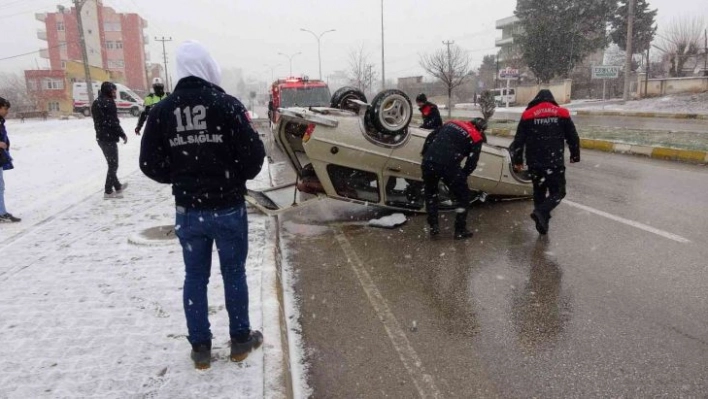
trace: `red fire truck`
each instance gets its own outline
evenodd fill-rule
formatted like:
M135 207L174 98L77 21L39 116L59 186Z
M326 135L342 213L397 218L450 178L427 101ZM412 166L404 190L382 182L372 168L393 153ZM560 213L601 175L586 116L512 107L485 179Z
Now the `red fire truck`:
M275 81L271 86L270 99L268 106L268 115L272 125L277 125L279 118L278 108L297 107L326 107L330 105L331 94L327 85L324 81L318 80L310 80L306 77L294 77Z

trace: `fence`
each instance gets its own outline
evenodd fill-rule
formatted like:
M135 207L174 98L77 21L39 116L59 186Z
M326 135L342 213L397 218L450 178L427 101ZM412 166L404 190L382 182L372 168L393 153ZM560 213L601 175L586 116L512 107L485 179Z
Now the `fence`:
M646 73L640 73L637 82L639 89L639 97L651 97L682 93L691 93L708 91L708 77L695 77L673 78L646 79Z
M572 80L568 79L556 83L528 86L520 86L516 88L516 104L526 104L533 100L533 99L541 89L549 89L552 93L559 104L565 104L571 102L572 84Z

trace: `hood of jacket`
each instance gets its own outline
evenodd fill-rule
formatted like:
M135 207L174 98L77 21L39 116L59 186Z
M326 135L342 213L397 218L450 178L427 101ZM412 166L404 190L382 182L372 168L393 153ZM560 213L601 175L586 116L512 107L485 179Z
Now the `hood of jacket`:
M221 82L221 68L211 56L207 49L201 43L194 41L187 41L180 45L177 51L176 58L176 67L178 80L192 76L200 78L215 85L219 86Z
M527 109L530 109L541 103L551 103L557 106L559 106L554 97L551 91L546 89L544 89L539 91L537 95L528 105Z

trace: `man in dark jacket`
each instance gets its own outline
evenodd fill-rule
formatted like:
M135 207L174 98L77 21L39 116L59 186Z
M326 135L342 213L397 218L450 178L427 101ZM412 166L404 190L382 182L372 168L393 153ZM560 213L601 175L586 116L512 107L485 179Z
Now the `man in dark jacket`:
M101 86L99 95L92 105L92 113L96 135L96 139L106 159L108 166L108 170L105 185L104 198L108 199L123 198L123 192L127 185L119 182L117 175L119 164L118 142L122 139L126 144L128 139L122 128L118 117L117 108L115 101L117 89L115 85L111 82L104 82Z
M188 330L188 339L192 347L191 357L197 369L210 368L212 334L208 317L207 287L211 270L212 248L215 242L218 251L230 324L231 349L230 360L243 361L251 351L259 347L263 340L262 332L250 330L248 309L249 299L245 268L248 249L248 231L247 214L244 198L247 180L255 178L261 170L265 155L264 146L249 120L246 109L240 101L224 92L218 85L221 79L220 68L202 45L196 42L186 42L177 49L176 67L179 81L172 94L154 106L148 119L141 145L140 168L147 176L160 183L172 184L176 205L176 231L183 249L185 272L183 298Z
M440 181L446 184L458 202L454 238L459 239L471 238L474 234L466 229L468 208L471 200L471 194L467 182L468 178L476 168L485 139L483 133L478 130L473 122L455 120L446 123L440 128L430 133L426 139L423 149L422 172L426 205L431 236L437 236L439 232L438 213L439 201L438 194ZM467 158L464 168L460 167L463 158Z
M143 126L148 117L149 113L153 106L169 95L169 93L166 93L164 84L159 78L155 78L155 82L153 84L153 93L150 93L144 100L144 109L139 118L138 123L135 129L135 134L139 136Z
M425 94L421 94L416 97L416 102L423 117L424 123L419 127L425 129L435 129L440 127L443 125L441 116L438 107L434 103L428 102L427 98Z
M534 196L534 210L530 217L535 221L537 231L543 235L547 234L552 211L566 195L565 164L564 158L565 142L567 142L570 150L570 163L580 162L580 141L574 124L567 109L560 107L549 90L541 90L534 100L530 102L519 123L515 138L510 147L513 162L517 171L523 168L524 152L529 172L533 180Z
M4 98L0 97L0 223L16 223L22 220L7 212L4 196L5 190L4 175L4 171L13 169L12 158L10 155L10 142L5 125L5 118L7 115L11 106L10 102Z

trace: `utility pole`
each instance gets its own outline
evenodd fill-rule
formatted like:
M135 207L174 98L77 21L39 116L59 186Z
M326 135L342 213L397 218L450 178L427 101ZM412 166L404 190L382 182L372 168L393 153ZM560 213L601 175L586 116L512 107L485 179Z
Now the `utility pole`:
M704 32L704 37L705 41L704 48L704 76L708 76L708 30L707 28Z
M167 38L163 37L161 38L155 37L155 40L158 41L162 42L163 52L164 69L165 75L165 88L166 86L168 92L171 92L172 90L169 84L169 78L167 66L168 64L166 49L166 42L169 42L173 40L171 37Z
M447 46L448 64L448 82L444 82L449 86L447 87L448 93L448 117L451 117L451 111L452 103L451 105L452 83L454 79L452 67L451 62L451 54L450 47L455 41L443 41L443 44Z
M624 87L623 100L628 102L630 95L630 75L632 62L633 48L633 29L635 6L635 0L629 0L628 3L627 35L626 42L626 53L624 77Z
M86 84L89 103L88 109L90 114L93 103L95 98L94 97L93 85L90 72L90 67L88 57L88 53L86 45L85 35L82 18L82 11L83 7L88 0L73 0L76 12L77 22L79 33L85 77Z
M384 0L381 0L381 45L382 49L381 53L382 57L382 90L385 90L386 85L385 68L385 59L384 24Z

